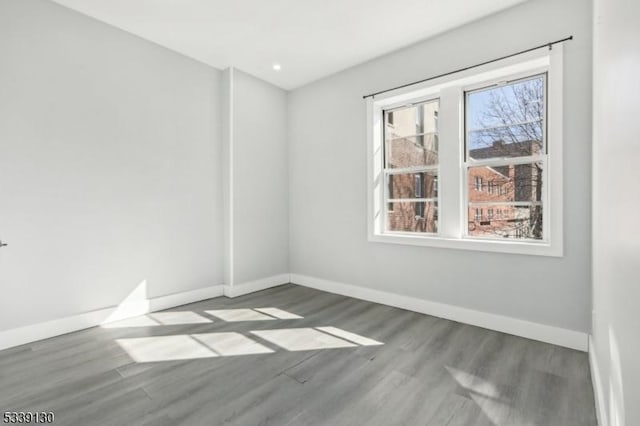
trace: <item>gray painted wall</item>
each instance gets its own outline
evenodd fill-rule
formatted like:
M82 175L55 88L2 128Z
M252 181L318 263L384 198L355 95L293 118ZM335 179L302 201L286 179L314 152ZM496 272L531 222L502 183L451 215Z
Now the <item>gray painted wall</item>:
M590 329L591 186L590 182L591 144L591 2L584 0L533 0L508 10L329 77L294 91L289 95L290 209L290 254L291 272L357 285L581 331ZM373 243L367 241L366 131L364 94L438 74L571 35L576 38L565 47L564 120L564 226L565 256L561 258L502 254Z
M145 279L149 298L223 283L223 245L221 147L219 96L221 72L45 0L0 0L0 237L10 245L0 250L0 281L3 295L0 301L0 330L59 318L118 304Z
M233 221L233 283L239 284L289 272L288 254L289 233L287 125L287 92L252 76L237 70L233 70L233 103L232 112L233 138Z
M637 229L640 207L638 167L640 156L640 79L640 3L621 0L596 0L594 18L594 97L593 198L593 345L591 349L599 375L597 382L601 384L603 409L601 413L603 426L634 425L640 424L640 328L640 311L637 306L640 299L640 242Z

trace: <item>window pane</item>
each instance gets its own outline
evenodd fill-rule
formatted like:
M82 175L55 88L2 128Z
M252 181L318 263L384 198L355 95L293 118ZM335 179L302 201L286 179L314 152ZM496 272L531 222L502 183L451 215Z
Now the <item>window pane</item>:
M429 199L433 198L437 198L437 172L419 172L415 173L407 173L387 174L387 197L388 201L400 199L406 199L425 198Z
M467 144L469 158L474 159L527 156L543 153L543 143L545 123L545 76L539 76L534 78L513 82L503 86L490 88L467 93L466 102Z
M400 168L422 166L432 166L438 164L438 141L437 134L426 134L417 136L405 137L387 141L387 164L387 168Z
M522 204L490 204L492 205L474 206L469 206L469 215L468 232L470 236L480 236L497 238L520 239L531 239L538 240L542 239L542 205Z
M385 168L399 168L432 165L438 164L438 147L437 122L439 101L435 100L412 106L385 112Z
M468 234L472 236L489 236L509 238L542 239L543 220L542 211L542 162L494 167L469 167L468 172Z
M406 202L393 202L389 203L391 207L387 212L387 222L386 227L387 231L407 232L437 233L437 202Z

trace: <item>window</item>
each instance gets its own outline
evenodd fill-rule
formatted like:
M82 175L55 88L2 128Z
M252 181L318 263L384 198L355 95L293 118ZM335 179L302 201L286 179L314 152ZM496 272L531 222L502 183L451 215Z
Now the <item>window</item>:
M388 187L388 192L389 190L388 196L389 200L394 198L394 187L393 176L391 173L388 177L389 182ZM393 211L393 203L389 202L387 206L388 211L391 212Z
M478 191L482 191L483 185L483 181L481 177L479 176L475 176L475 190Z
M469 177L481 175L488 177L487 193L493 195L494 180L500 180L507 189L505 193L490 197L479 196L470 191L466 201L470 209L479 205L488 206L488 220L492 219L493 208L509 206L512 211L511 220L498 225L492 224L477 226L469 221L468 236L485 236L512 239L542 240L544 224L543 213L543 179L545 163L546 94L546 73L504 82L498 85L493 84L465 92L466 139L465 143L466 173Z
M424 104L420 104L414 108L415 114L416 124L415 122L416 127L415 131L416 137L416 143L421 146L424 146L424 131L425 115Z
M386 183L386 216L385 229L390 232L437 233L437 212L438 200L437 189L438 163L436 115L439 105L438 98L425 101L384 111L383 114L387 117L384 132L384 174ZM388 125L390 115L394 117L394 127Z
M423 197L424 173L419 173L415 175L414 190L416 199L422 199ZM424 215L424 203L415 203L415 213L416 219L421 219Z
M543 49L476 68L475 75L467 71L379 95L368 101L369 133L369 237L371 241L554 256L562 256L562 128L562 46L550 50Z

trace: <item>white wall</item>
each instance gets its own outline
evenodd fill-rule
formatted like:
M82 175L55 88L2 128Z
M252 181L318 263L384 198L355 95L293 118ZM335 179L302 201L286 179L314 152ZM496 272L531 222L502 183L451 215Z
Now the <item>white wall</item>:
M231 180L229 200L224 205L231 210L226 222L230 232L228 268L231 272L226 283L234 285L289 273L288 252L289 235L288 210L288 157L286 127L287 111L287 92L250 75L234 69L225 70L225 84L229 85L231 118L228 124L232 129L226 142L232 145L226 149L225 158L232 162L229 171Z
M289 96L290 184L290 252L291 272L415 297L584 332L590 328L590 240L591 86L591 2L584 0L532 0L516 7L329 77L294 91ZM565 46L564 125L564 228L565 254L563 258L514 255L373 243L367 242L367 212L365 103L362 95L477 63L571 35L576 39Z
M44 0L0 0L0 237L10 245L0 250L0 331L116 305L146 279L149 298L223 283L222 188L219 94L221 72Z
M593 202L593 335L592 359L599 389L602 425L616 426L640 424L640 312L638 305L640 298L640 242L637 231L640 206L638 167L640 156L640 28L640 3L621 0L595 0L594 23Z

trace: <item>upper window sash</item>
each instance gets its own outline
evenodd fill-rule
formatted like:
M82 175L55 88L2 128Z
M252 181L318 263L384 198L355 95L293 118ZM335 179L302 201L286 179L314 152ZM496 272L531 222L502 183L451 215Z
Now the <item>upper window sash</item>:
M462 113L464 117L464 162L480 164L491 159L506 158L515 158L510 156L498 157L498 156L481 159L473 158L470 154L471 145L469 140L472 133L485 132L491 132L500 129L520 128L538 123L542 123L541 130L540 152L528 156L533 157L542 157L546 156L548 149L547 131L548 113L548 67L535 69L528 73L524 72L517 75L511 76L508 79L500 78L463 87L464 95L464 103ZM529 120L523 120L506 123L502 123L484 127L477 126L470 122L470 115L468 111L470 104L470 96L481 93L490 91L504 87L511 87L540 79L542 83L542 112L540 118ZM536 101L537 105L541 101L535 100L531 101Z

